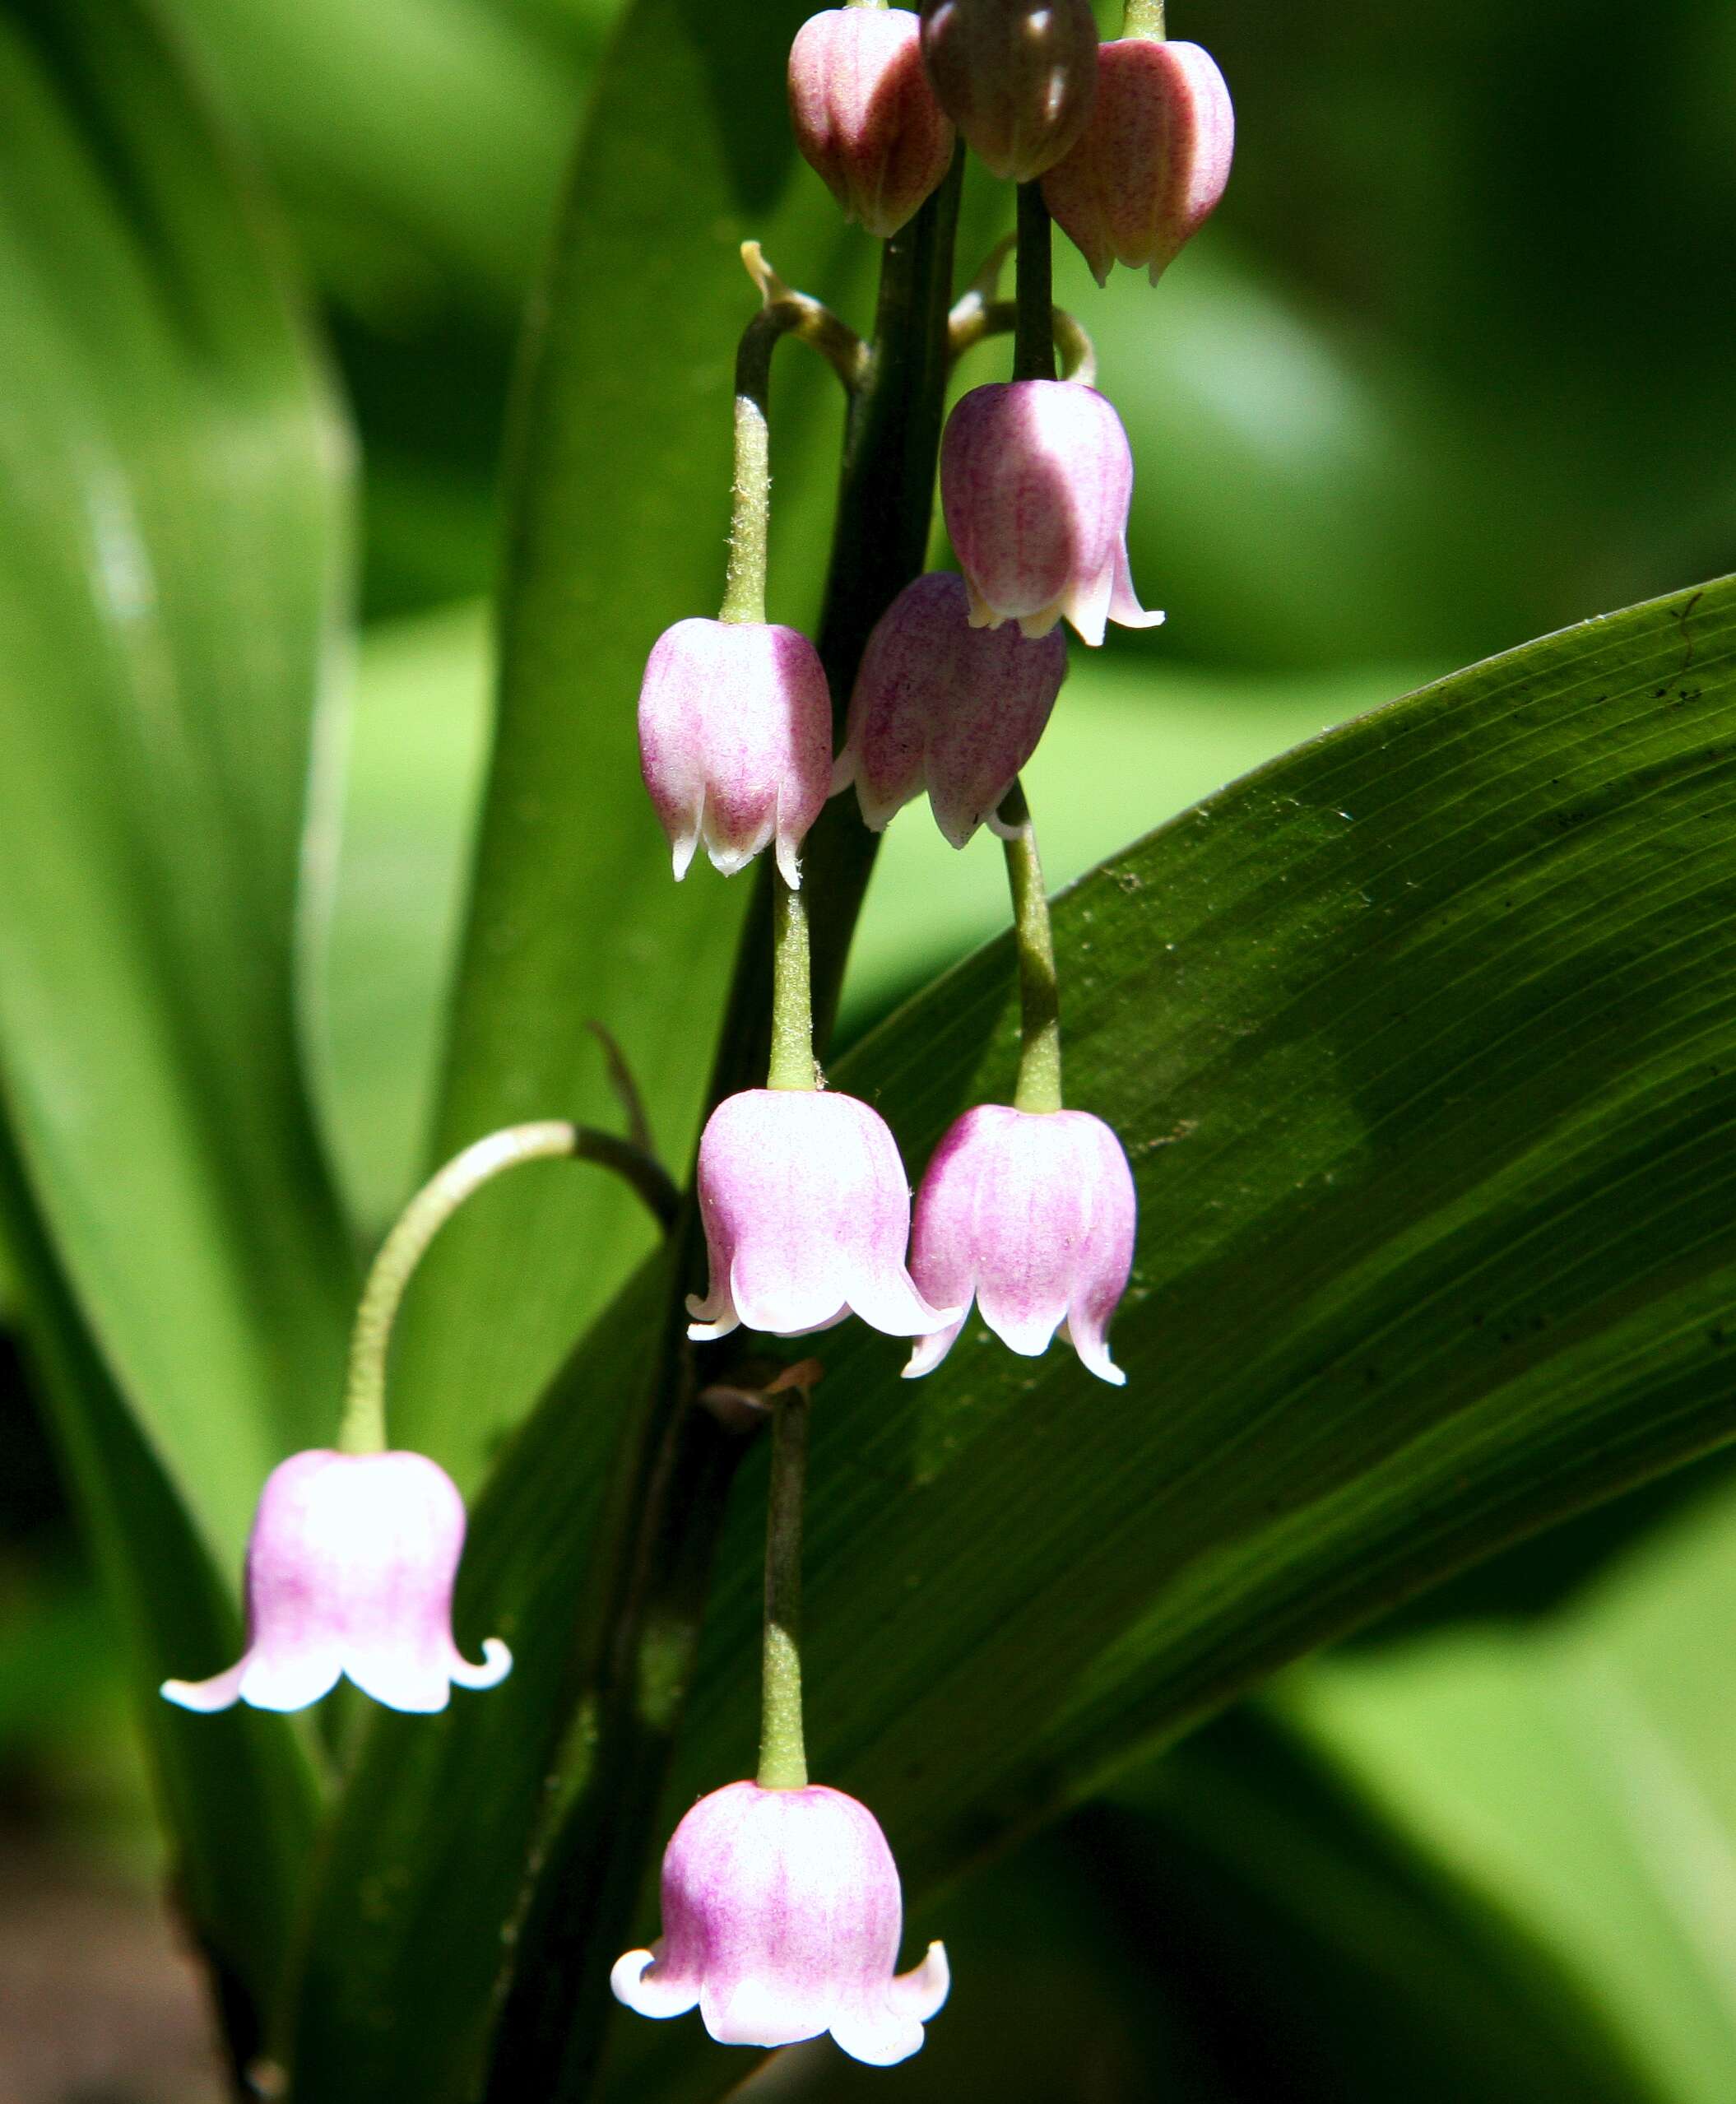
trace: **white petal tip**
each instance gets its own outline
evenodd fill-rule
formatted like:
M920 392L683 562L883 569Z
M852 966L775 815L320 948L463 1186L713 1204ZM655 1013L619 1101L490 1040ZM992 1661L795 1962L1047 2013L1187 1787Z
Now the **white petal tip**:
M159 1694L171 1703L194 1713L211 1714L233 1707L239 1697L239 1686L225 1685L231 1676L225 1675L210 1682L192 1683L171 1679L160 1684Z
M452 1678L456 1684L473 1690L484 1690L499 1684L511 1672L513 1661L508 1646L495 1637L484 1640L482 1664L475 1666L461 1658L453 1671Z
M691 837L678 838L672 843L672 872L675 881L680 882L684 879L692 862L697 848L697 835Z
M900 1976L894 1982L900 2004L925 2023L931 2019L946 2001L950 1988L949 1966L944 1944L938 1939L931 1942L921 1963L910 1972Z
M633 1949L623 1954L610 1969L610 1986L617 2000L639 2015L661 2020L685 2013L694 2006L699 1996L675 1987L668 1981L654 1976L657 1953L650 1949Z

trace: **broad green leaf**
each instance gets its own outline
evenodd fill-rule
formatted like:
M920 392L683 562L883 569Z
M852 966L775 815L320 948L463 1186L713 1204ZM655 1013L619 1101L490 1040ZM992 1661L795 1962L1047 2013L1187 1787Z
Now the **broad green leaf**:
M1450 1629L1416 1642L1324 1660L1286 1684L1290 1707L1427 1845L1451 1858L1573 1959L1617 2027L1681 2104L1713 2104L1736 2084L1736 1971L1730 1934L1736 1915L1736 1799L1729 1753L1736 1715L1728 1665L1728 1634L1736 1608L1736 1503L1727 1487L1707 1497L1616 1565L1561 1613L1523 1628Z
M703 866L678 887L638 778L634 708L646 653L666 625L717 608L728 512L733 345L758 302L737 253L745 237L761 238L780 270L866 323L871 244L841 225L829 197L793 151L784 108L783 57L805 6L782 0L742 19L666 0L642 0L603 67L521 385L496 741L437 1131L443 1154L503 1122L559 1113L597 1124L619 1121L587 1018L606 1021L640 1077L661 1146L679 1163L690 1146L747 883L728 887ZM584 1325L649 1244L635 1201L602 1177L569 1172L490 1192L435 1251L406 1321L398 1359L397 1431L472 1482L502 1430L522 1416ZM773 617L811 620L818 592L841 411L830 377L793 347L782 352L774 382Z
M1396 2096L1434 2104L1659 2104L1659 2094L1626 2060L1590 1996L1535 1938L1358 1793L1308 1736L1265 1709L1242 1708L1127 1777L1108 1800L1088 1804L921 1911L919 1932L944 1938L955 1970L955 1992L898 2078L907 2104L982 2096L1024 2104L1083 2094L1141 2104L1390 2104ZM665 2050L620 2070L615 2092L677 2104L715 2093L742 2055L690 2049L677 2067L683 2025L641 2026L633 2036ZM810 2104L869 2099L885 2078L819 2040L780 2056L777 2077Z
M339 601L346 481L343 440L241 169L133 3L30 4L0 16L0 1068L32 1196L109 1374L207 1540L234 1568L260 1477L284 1451L326 1434L335 1398L351 1266L298 1076L291 945L312 717Z
M378 1231L411 1194L425 1154L473 826L485 759L489 662L485 609L473 602L369 628L361 640L337 850L318 966L326 1030L322 1059L337 1150L355 1215Z
M0 1121L0 1219L20 1277L24 1338L44 1388L64 1468L123 1639L128 1693L135 1699L169 1840L175 1903L185 1928L210 1966L230 2047L242 2062L266 2044L264 2027L286 1961L289 1928L313 1828L315 1782L304 1747L287 1720L239 1707L214 1717L195 1716L162 1702L155 1691L163 1678L187 1672L189 1659L234 1657L242 1635L230 1590L197 1538L184 1507L88 1336L35 1217L3 1119ZM36 1629L39 1645L61 1633Z
M1073 880L1158 818L1180 810L1283 750L1403 689L1406 680L1370 667L1325 679L1251 680L1174 669L1158 661L1142 667L1075 646L1061 702L1023 778L1040 831L1044 871L1051 889ZM843 1024L848 1033L862 1015L884 1014L890 996L910 992L1005 924L1007 885L1000 844L985 829L960 853L918 812L889 829L877 861L851 959Z
M1723 1310L1734 1286L1720 1145L1734 1109L1736 586L1728 580L1551 637L1362 718L1253 775L1116 859L1057 904L1071 1101L1113 1122L1134 1159L1144 1208L1136 1276L1114 1340L1126 1388L1092 1384L1064 1350L1027 1364L972 1331L929 1380L899 1382L898 1350L854 1324L824 1338L807 1554L810 1730L816 1772L875 1804L918 1892L1088 1786L1138 1744L1169 1738L1268 1670L1518 1535L1726 1438L1735 1426ZM1014 1050L1009 957L998 945L933 988L838 1066L834 1080L880 1103L917 1166L966 1103L1006 1098ZM750 1477L733 1505L671 1807L747 1766L754 1742L758 1498Z
M1154 1989L1175 1997L1183 2027L1250 2104L1282 2095L1298 2104L1386 2104L1399 2093L1420 2104L1659 2102L1663 2095L1624 2047L1587 1980L1520 1917L1364 1796L1318 1742L1270 1711L1233 1712L1123 1781L1106 1804L1088 1807L1062 1830L1105 1890L1112 1934Z
M318 0L286 8L263 0L168 0L258 140L322 281L364 318L424 311L450 297L505 317L514 314L544 243L583 86L583 68L552 38L533 34L508 6L448 0L375 0L365 7Z
M1063 1350L1031 1364L968 1334L936 1376L903 1384L897 1348L852 1324L824 1336L808 1554L810 1724L817 1772L875 1804L919 1899L1008 1834L1053 1814L1138 1748L1174 1735L1265 1671L1509 1539L1717 1441L1732 1424L1718 1349L1697 1313L1729 1291L1706 1138L1728 1112L1717 1033L1736 1033L1724 933L1732 899L1728 732L1736 690L1736 589L1727 583L1550 638L1353 723L1253 775L1114 859L1058 903L1072 1100L1113 1120L1130 1145L1144 1206L1139 1270L1115 1337L1126 1389L1092 1384ZM439 2069L476 2049L467 1981L517 1910L514 1853L529 1847L559 1733L615 1410L635 1393L659 1299L654 1273L617 1307L509 1451L475 1513L471 1627L500 1627L521 1649L508 1697L465 1707L420 1737L387 1725L335 1839L302 2009L315 2092L364 2096L370 2069L344 2045L362 2020L439 2096ZM833 1080L880 1103L916 1167L959 1108L1010 1087L1014 1021L1009 954L999 943L942 982L838 1065ZM746 1770L753 1757L761 1463L735 1496L681 1767L668 1807ZM492 1781L480 1830L473 1777Z

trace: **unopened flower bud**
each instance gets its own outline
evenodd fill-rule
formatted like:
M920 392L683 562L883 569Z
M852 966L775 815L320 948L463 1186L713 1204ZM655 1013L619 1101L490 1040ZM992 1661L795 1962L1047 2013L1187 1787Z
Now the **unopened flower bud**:
M662 1936L649 1948L628 1952L614 1965L610 1985L619 2001L648 2018L674 2018L699 2007L707 2030L717 2042L775 2047L830 2032L839 2047L860 2061L884 2066L907 2058L924 2044L924 2027L945 2001L950 1979L943 1945L931 1942L921 1962L902 1976L895 1972L903 1919L898 1869L878 1822L860 1801L823 1785L773 1790L742 1781L703 1796L685 1815L666 1848L661 1871Z
M954 127L940 107L921 63L918 18L907 9L856 7L829 9L810 17L797 33L789 58L788 87L792 125L799 148L850 217L859 221L870 234L884 239L898 232L937 188L947 172L954 146Z
M192 1711L215 1712L242 1700L257 1708L293 1712L322 1698L344 1674L374 1700L400 1711L431 1712L447 1707L451 1684L488 1688L504 1679L512 1662L505 1644L490 1638L480 1665L466 1662L453 1642L450 1605L466 1525L462 1497L451 1479L432 1459L407 1450L359 1455L316 1449L295 1454L272 1470L260 1496L246 1556L247 1647L239 1662L203 1682L167 1681L160 1691L169 1700Z
M1023 183L1038 178L1066 154L1086 127L1096 87L1097 27L1087 0L925 0L921 15L922 53L940 104L978 156L998 178Z
M702 839L714 866L725 876L735 874L773 839L777 866L791 889L799 885L798 849L830 792L831 717L829 684L815 648L797 630L777 625L689 618L666 629L650 653L638 704L638 734L644 785L672 845L675 876L681 879Z
M965 1310L949 1327L918 1340L906 1375L926 1374L944 1358L962 1330L972 1296L987 1326L1016 1353L1032 1357L1045 1352L1060 1325L1088 1370L1115 1386L1126 1381L1110 1358L1104 1333L1131 1274L1137 1198L1124 1150L1108 1125L1078 1110L1029 1113L1002 1105L979 1105L954 1121L930 1163L918 1193L912 1252L912 1272L926 1294Z
M946 526L969 588L972 623L986 627L1016 619L1027 638L1042 637L1065 617L1088 645L1101 644L1108 620L1129 627L1155 626L1165 617L1141 609L1133 587L1125 541L1133 477L1132 456L1120 417L1103 395L1077 383L1033 379L980 386L960 399L949 419L941 452L941 490Z
M879 832L907 801L927 790L936 824L950 844L962 848L985 820L995 826L996 808L1038 743L1066 671L1066 647L1058 629L1033 642L1010 625L991 629L971 625L968 588L956 574L935 572L913 580L882 615L866 646L852 699L845 742L833 774L834 793L854 782L865 824Z
M1113 262L1148 269L1153 284L1217 206L1228 182L1235 125L1228 91L1217 64L1195 44L1134 37L1103 44L1098 52L1097 95L1090 121L1076 145L1043 179L1043 197L1054 219L1079 248L1101 285Z
M697 1168L698 1196L710 1259L710 1289L704 1301L689 1297L690 1336L700 1340L727 1335L741 1324L770 1335L797 1335L831 1326L852 1312L888 1335L919 1335L945 1325L957 1311L931 1307L916 1290L905 1265L912 1213L909 1188L895 1140L879 1112L856 1098L836 1091L750 1089L728 1097L714 1109L702 1135Z

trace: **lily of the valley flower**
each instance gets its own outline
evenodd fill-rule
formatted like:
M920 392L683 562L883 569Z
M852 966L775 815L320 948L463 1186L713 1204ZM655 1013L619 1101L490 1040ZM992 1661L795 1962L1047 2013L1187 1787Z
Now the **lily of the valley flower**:
M1028 1112L1000 1105L977 1105L951 1126L927 1168L917 1199L911 1270L924 1294L964 1309L951 1326L920 1340L905 1371L908 1377L929 1372L945 1356L962 1331L973 1294L985 1323L1014 1351L1029 1357L1042 1354L1061 1326L1089 1372L1116 1386L1126 1378L1110 1359L1105 1333L1130 1275L1137 1214L1135 1191L1125 1152L1112 1130L1096 1117L1076 1110Z
M638 705L638 733L644 784L672 845L675 877L682 878L702 840L714 866L726 876L736 873L773 841L779 869L792 889L799 885L798 848L830 794L831 710L827 679L813 645L796 629L772 623L689 618L675 624L660 637L648 659Z
M788 64L788 91L793 130L803 156L821 176L846 211L876 237L888 238L906 224L945 177L953 151L954 127L940 108L922 65L917 16L906 8L859 7L833 7L811 16L797 32Z
M991 630L971 625L968 588L956 574L936 572L918 578L905 588L877 622L864 654L850 707L844 745L833 771L833 793L854 783L865 824L881 831L903 805L926 789L939 829L954 847L963 848L985 819L993 826L996 808L1039 741L1066 671L1066 647L1060 630L1032 642L1010 625Z
M456 1648L450 1624L453 1589L466 1526L462 1498L451 1479L433 1460L406 1450L354 1455L320 1448L293 1455L270 1473L258 1504L246 1559L247 1650L236 1665L205 1682L166 1681L161 1693L184 1708L207 1712L228 1708L239 1699L258 1708L292 1712L322 1698L345 1674L364 1693L393 1709L429 1713L446 1708L452 1684L481 1689L498 1684L511 1669L510 1652L498 1638L485 1642L483 1664L470 1665Z
M610 1986L620 2001L646 2017L674 2018L698 2006L710 2036L722 2043L776 2047L830 2032L839 2047L859 2060L881 2066L907 2059L923 2045L923 2026L943 2004L950 1983L944 1946L932 1942L920 1965L902 1976L894 1972L902 1931L902 1895L896 1865L879 1823L858 1800L824 1786L773 1790L742 1781L703 1796L685 1816L667 1846L661 1872L662 1937L650 1948L627 1952L613 1967Z
M1042 636L1065 617L1088 645L1101 644L1108 620L1134 628L1157 625L1165 616L1141 609L1134 589L1125 541L1134 476L1130 448L1118 414L1102 394L1077 382L1031 379L980 386L960 399L948 420L941 453L941 489L946 525L969 588L972 623L986 627L1016 620L1028 639Z
M956 1310L932 1307L917 1291L904 1264L911 1221L910 1192L897 1145L884 1120L867 1104L845 1094L797 1089L740 1091L714 1109L702 1136L697 1171L699 1199L710 1257L710 1289L704 1300L689 1297L690 1337L703 1340L726 1335L740 1325L773 1335L797 1335L829 1327L852 1312L888 1335L918 1335L945 1326Z
M1101 285L1115 262L1148 270L1153 284L1217 207L1227 186L1233 154L1234 118L1229 91L1214 60L1196 44L1134 35L1100 45L1096 100L1088 127L1068 155L1043 177L1043 197L1056 221L1079 247Z

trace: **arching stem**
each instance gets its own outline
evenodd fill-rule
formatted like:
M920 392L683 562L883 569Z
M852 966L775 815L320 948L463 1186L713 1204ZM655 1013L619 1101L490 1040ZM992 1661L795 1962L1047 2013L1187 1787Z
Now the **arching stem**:
M849 394L860 386L867 352L859 337L820 302L788 288L766 262L758 242L743 244L743 262L761 293L764 304L745 329L738 344L735 384L735 462L726 589L718 618L727 622L762 622L765 620L770 489L769 398L772 355L782 336L793 334L825 355Z
M444 1166L413 1198L388 1236L370 1270L354 1323L345 1399L336 1444L346 1454L367 1454L386 1450L385 1373L392 1329L406 1290L423 1256L439 1230L471 1195L499 1175L524 1163L568 1157L596 1162L625 1177L667 1231L680 1210L680 1194L666 1172L650 1154L628 1140L563 1121L545 1121L504 1128L471 1145Z

